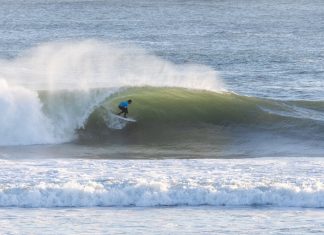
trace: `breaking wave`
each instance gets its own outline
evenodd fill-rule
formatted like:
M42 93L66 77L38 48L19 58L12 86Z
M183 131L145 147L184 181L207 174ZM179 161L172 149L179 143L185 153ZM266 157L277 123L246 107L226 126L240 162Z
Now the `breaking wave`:
M1 114L0 121L0 145L20 145L67 142L76 138L75 131L84 126L89 115L108 97L117 92L123 87L145 86L164 87L182 87L192 89L203 89L217 91L224 90L222 83L218 78L215 71L203 65L176 65L161 59L142 50L129 45L120 45L92 40L77 42L62 42L45 44L26 52L17 59L0 61L0 110Z
M291 185L278 185L256 186L245 187L239 185L225 186L201 182L197 185L191 185L185 181L171 184L169 183L147 182L129 182L107 183L90 182L86 183L68 182L63 184L45 183L31 187L14 187L0 190L0 207L70 207L121 206L197 206L203 205L218 206L264 206L287 207L301 207L320 208L324 207L324 191L304 189Z
M20 57L10 61L0 61L0 134L0 145L14 145L53 144L80 140L86 142L90 139L97 138L104 139L108 142L124 142L145 144L146 141L157 141L191 139L190 142L203 142L203 136L223 135L222 128L237 130L244 128L249 131L267 131L305 138L310 135L321 140L324 127L324 101L294 101L274 100L243 96L226 91L224 85L214 70L202 65L176 65L163 60L140 49L132 47L125 49L125 46L90 40L79 42L51 43L42 45L27 52ZM138 121L134 125L119 120L112 116L119 102L129 98L135 100L130 108L130 115Z
M105 161L28 161L28 172L26 169L26 162L18 162L2 160L1 165L2 170L7 169L2 177L6 180L0 189L0 207L71 207L124 206L201 206L201 205L238 207L245 206L301 207L318 208L324 207L324 191L323 178L321 174L323 163L322 159L300 160L295 159L267 160L250 160L238 159L236 160L177 160L145 161Z

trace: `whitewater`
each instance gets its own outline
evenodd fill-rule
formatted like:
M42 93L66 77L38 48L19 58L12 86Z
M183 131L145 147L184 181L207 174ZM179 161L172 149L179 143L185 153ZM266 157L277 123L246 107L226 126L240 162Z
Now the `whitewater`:
M2 187L0 191L0 207L45 208L72 207L126 207L196 206L247 207L269 206L273 207L322 208L324 204L323 199L324 191L323 176L321 172L324 162L320 159L303 159L295 160L283 159L279 162L273 159L256 160L252 159L228 160L163 160L159 161L145 160L117 160L111 161L103 160L99 161L87 160L59 160L15 161L1 160L1 176Z

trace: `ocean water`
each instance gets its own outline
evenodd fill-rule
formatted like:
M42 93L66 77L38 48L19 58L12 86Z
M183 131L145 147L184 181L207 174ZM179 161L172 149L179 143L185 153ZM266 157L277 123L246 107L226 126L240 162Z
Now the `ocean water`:
M0 212L1 234L143 234L212 234L323 234L324 181L323 177L324 85L324 3L320 1L203 1L194 0L188 1L42 0L18 1L0 0ZM137 123L127 123L113 116L119 101L133 99L129 115L136 119Z

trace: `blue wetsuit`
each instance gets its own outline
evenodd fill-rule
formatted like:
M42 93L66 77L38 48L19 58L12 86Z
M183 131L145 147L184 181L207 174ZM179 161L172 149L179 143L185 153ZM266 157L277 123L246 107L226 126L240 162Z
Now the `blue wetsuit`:
M124 114L125 119L128 112L128 107L129 103L127 101L123 101L118 105L120 106L118 106L121 111L122 112L118 113L118 115L122 114L123 112Z
M126 101L122 101L119 105L119 107L129 108L128 107L128 102Z

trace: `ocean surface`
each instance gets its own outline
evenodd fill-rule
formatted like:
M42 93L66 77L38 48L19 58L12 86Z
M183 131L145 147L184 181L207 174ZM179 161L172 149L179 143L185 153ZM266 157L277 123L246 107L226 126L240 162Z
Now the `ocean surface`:
M0 0L0 230L1 234L266 234L324 234L324 228L324 48L324 2L320 0L308 1L222 0L152 0L27 0ZM129 123L114 117L119 101L133 99L129 109L129 116L136 119L137 123Z

